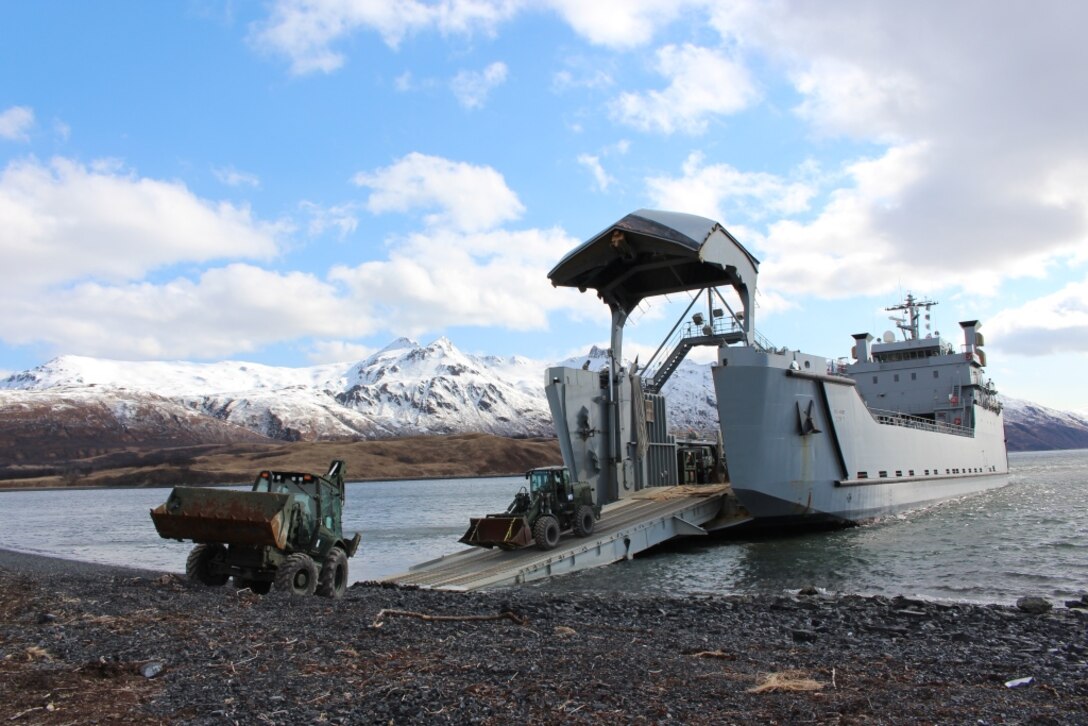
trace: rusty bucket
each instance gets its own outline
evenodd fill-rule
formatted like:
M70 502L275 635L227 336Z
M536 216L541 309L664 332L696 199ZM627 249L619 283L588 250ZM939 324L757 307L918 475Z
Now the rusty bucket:
M166 503L152 510L151 517L161 537L171 539L263 546L269 545L281 549L285 548L288 531L286 517L291 495L283 493L263 493L188 487L176 487L171 493Z
M459 541L463 543L475 546L492 547L499 547L503 549L513 549L526 546L533 542L533 536L527 520L523 517L514 517L506 515L490 515L482 518L472 518L468 529Z

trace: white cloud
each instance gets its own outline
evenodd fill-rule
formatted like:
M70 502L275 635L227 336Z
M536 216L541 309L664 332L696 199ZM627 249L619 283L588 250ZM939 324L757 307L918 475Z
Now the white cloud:
M841 0L817 5L801 2L744 2L711 7L711 23L728 43L744 48L747 57L763 55L769 67L783 69L802 99L793 111L818 134L879 144L886 151L846 165L845 185L829 195L827 206L809 222L782 221L767 229L765 277L783 290L825 296L888 291L897 284L959 287L973 294L992 294L1003 279L1027 275L1044 276L1056 263L1088 259L1088 142L1082 131L1088 123L1088 95L1069 90L1082 87L1088 51L1077 30L1088 23L1088 5L1051 4L1027 14L1015 5L948 4L930 0L909 4L869 4Z
M685 44L664 46L656 52L656 70L670 82L664 90L653 90L641 93L625 92L611 102L611 113L616 120L644 131L656 131L668 134L679 132L697 134L705 132L710 117L735 113L754 103L760 97L755 84L745 66L737 59L728 56L721 50Z
M78 279L137 280L150 270L170 264L234 258L269 258L277 253L277 237L282 227L255 219L248 208L199 198L182 184L140 177L119 170L117 162L106 161L88 168L70 160L55 157L48 166L35 160L12 161L0 174L0 257L20 274L7 277L6 288L23 288L62 283Z
M611 183L615 181L604 169L600 161L600 157L595 155L587 154L580 154L577 158L578 163L586 167L593 176L597 187L602 192L606 191Z
M345 63L344 55L332 49L333 44L358 31L368 29L377 32L388 46L395 47L408 35L427 30L436 30L444 34L472 34L476 32L491 33L500 22L512 16L519 4L513 0L441 0L437 2L423 2L419 0L275 0L269 19L250 28L250 40L258 48L286 56L290 61L292 73L299 75L314 72L333 72Z
M144 282L116 285L85 283L37 297L8 298L10 291L0 292L0 298L9 314L0 319L0 337L13 344L44 344L59 350L106 357L157 359L168 358L215 358L251 351L271 343L307 336L358 336L373 332L374 326L366 317L348 313L336 287L305 273L277 273L241 263L207 270L195 281L181 277L161 285Z
M984 333L990 347L999 348L1002 352L1033 356L1047 356L1071 352L1088 353L1088 280L1072 283L1049 295L1029 301L1017 307L1003 310L986 322Z
M331 229L336 230L338 237L342 239L356 230L358 225L357 210L357 205L350 203L326 207L307 201L302 201L298 207L310 218L306 228L310 236L319 236Z
M559 229L463 233L441 229L409 237L392 247L388 260L369 262L353 267L340 266L333 269L329 278L350 288L353 302L400 335L416 335L450 326L474 325L519 330L539 330L548 327L548 312L560 310L601 314L600 302L570 290L553 288L546 275L555 260L578 243Z
M553 75L552 90L559 93L572 89L581 88L595 90L606 88L614 84L613 78L606 70L598 69L579 69L576 75L575 71L567 70L558 71Z
M240 171L230 166L225 167L216 167L212 169L214 175L221 183L233 187L246 186L257 189L260 185L260 179L254 174Z
M34 126L35 117L32 109L24 106L14 106L0 113L0 138L16 141L29 141L29 130Z
M459 103L466 108L482 108L488 96L492 90L505 82L508 74L507 66L501 62L493 62L482 71L473 71L461 70L452 80L450 86Z
M680 16L686 7L700 4L681 0L596 0L589 2L582 0L548 0L550 4L571 27L577 33L593 44L620 49L632 48L648 43L653 37L655 32Z
M770 213L777 215L792 215L806 210L817 189L807 181L787 180L769 173L742 172L727 164L706 164L703 154L697 152L689 155L683 165L681 178L651 177L646 180L649 195L654 206L697 214L732 224L741 216L751 219L758 219Z
M372 190L365 206L371 213L405 212L417 209L438 209L424 218L429 226L451 226L459 230L470 231L490 229L506 221L517 219L524 212L524 207L499 172L489 166L478 166L413 152L389 166L370 173L359 173L353 178L354 184Z

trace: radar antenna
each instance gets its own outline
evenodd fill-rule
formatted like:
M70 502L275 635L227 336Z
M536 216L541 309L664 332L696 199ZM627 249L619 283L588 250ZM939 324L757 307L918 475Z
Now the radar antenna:
M915 340L921 338L919 323L921 311L925 310L926 330L930 329L930 309L939 303L925 299L916 299L909 291L903 303L885 308L886 311L905 312L903 316L889 316L889 318L904 335L904 340Z

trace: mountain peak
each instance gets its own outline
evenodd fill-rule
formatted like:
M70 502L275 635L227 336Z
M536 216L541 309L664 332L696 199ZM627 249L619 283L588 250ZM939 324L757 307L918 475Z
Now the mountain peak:
M401 350L411 350L419 347L419 344L415 341L406 337L398 337L379 351L379 354Z

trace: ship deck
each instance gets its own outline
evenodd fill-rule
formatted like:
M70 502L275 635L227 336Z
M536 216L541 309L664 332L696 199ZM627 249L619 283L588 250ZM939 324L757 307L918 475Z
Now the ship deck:
M628 559L654 546L679 536L698 536L749 521L750 517L737 508L729 484L649 488L605 507L593 533L584 539L565 534L555 549L545 552L533 546L511 551L474 547L413 566L407 572L384 578L384 582L438 589L467 591L514 585L601 566Z

